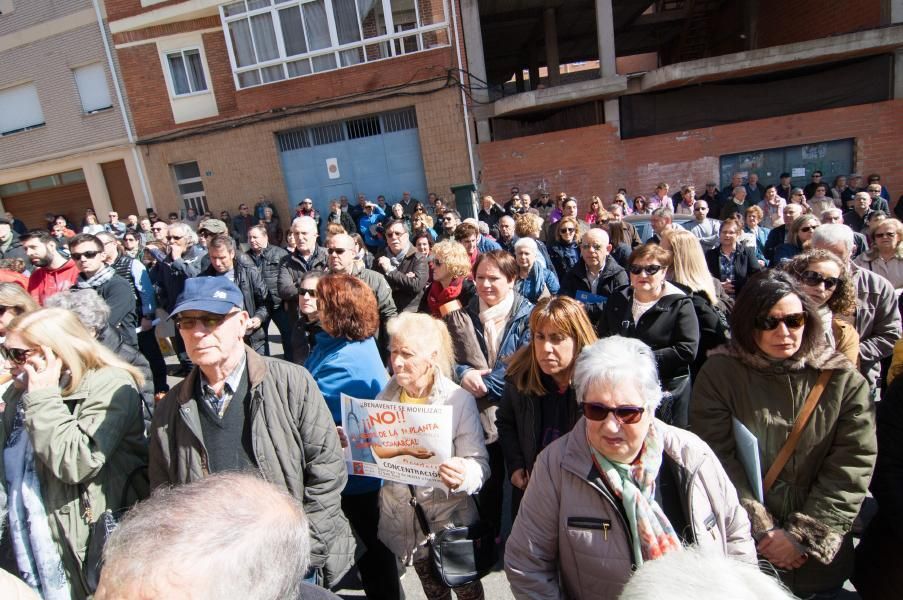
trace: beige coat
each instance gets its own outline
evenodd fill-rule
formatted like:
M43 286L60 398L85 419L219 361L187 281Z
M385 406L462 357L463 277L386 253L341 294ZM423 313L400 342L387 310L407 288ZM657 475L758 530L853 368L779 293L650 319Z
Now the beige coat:
M595 469L586 435L586 421L581 417L572 431L546 448L537 460L505 552L505 569L515 597L533 599L582 598L617 598L632 572L633 560L629 530L615 499ZM657 420L653 423L662 438L664 451L676 464L681 474L679 480L686 491L684 500L689 506L689 522L699 547L755 563L755 550L746 513L739 503L736 491L710 448L695 435Z

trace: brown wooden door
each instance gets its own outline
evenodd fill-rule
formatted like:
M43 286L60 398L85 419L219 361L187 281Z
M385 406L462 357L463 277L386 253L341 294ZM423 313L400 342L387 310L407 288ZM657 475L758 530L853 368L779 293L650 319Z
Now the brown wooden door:
M44 214L64 215L74 231L79 234L86 209L93 207L87 185L84 181L7 197L3 198L3 205L5 209L24 222L29 229L38 228L46 229L47 225Z
M113 209L118 213L120 220L124 222L129 214L139 215L124 160L119 160L102 164L101 166ZM107 215L102 215L100 221L105 222Z

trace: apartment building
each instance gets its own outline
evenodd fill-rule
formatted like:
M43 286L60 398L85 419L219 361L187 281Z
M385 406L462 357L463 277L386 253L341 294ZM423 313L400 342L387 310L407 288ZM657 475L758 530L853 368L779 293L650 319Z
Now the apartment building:
M145 212L152 203L137 150L134 145L125 102L115 75L116 67L101 4L90 0L0 0L0 202L3 210L12 213L30 227L44 227L46 214L64 215L74 224L80 224L87 208L93 208L103 219L111 209L123 215Z
M693 183L700 189L709 181L727 186L733 173L757 173L762 183L776 182L781 171L791 173L794 186L809 183L814 170L821 170L830 184L835 175L879 173L895 197L903 192L903 162L899 148L903 136L903 4L898 0L569 0L461 0L469 72L474 80L472 118L482 190L500 195L515 184L523 191L565 191L584 201L593 193L608 201L621 186L631 194L651 194L659 181L675 186Z
M461 84L466 58L456 3L440 0L138 0L106 0L106 8L141 151L158 211L210 210L215 214L264 199L274 204L286 227L296 205L305 197L313 198L316 209L326 213L332 200L364 194L372 200L383 194L391 203L405 191L424 201L430 191L446 197L452 185L472 183L475 175L465 120L466 107Z

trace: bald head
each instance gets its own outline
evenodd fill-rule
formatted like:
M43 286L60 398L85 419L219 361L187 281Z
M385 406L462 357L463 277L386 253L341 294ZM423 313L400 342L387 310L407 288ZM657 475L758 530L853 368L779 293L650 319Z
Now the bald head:
M330 272L335 273L351 274L353 272L356 249L354 240L350 235L341 233L333 235L327 242L328 266Z

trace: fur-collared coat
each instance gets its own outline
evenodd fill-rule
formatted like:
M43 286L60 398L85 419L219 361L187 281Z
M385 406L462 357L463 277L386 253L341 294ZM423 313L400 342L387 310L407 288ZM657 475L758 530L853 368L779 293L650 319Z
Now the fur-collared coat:
M822 342L806 355L775 362L760 354L749 354L732 343L711 351L694 386L689 425L717 454L738 491L743 506L749 514L755 540L774 527L786 529L807 551L810 559L799 569L783 572L782 578L795 594L802 596L840 586L850 575L853 562L852 524L864 499L876 458L875 422L867 383L849 360ZM757 500L738 456L732 431L732 417L740 420L758 439L763 479L786 440L796 417L822 370L834 370L792 456L761 504Z

